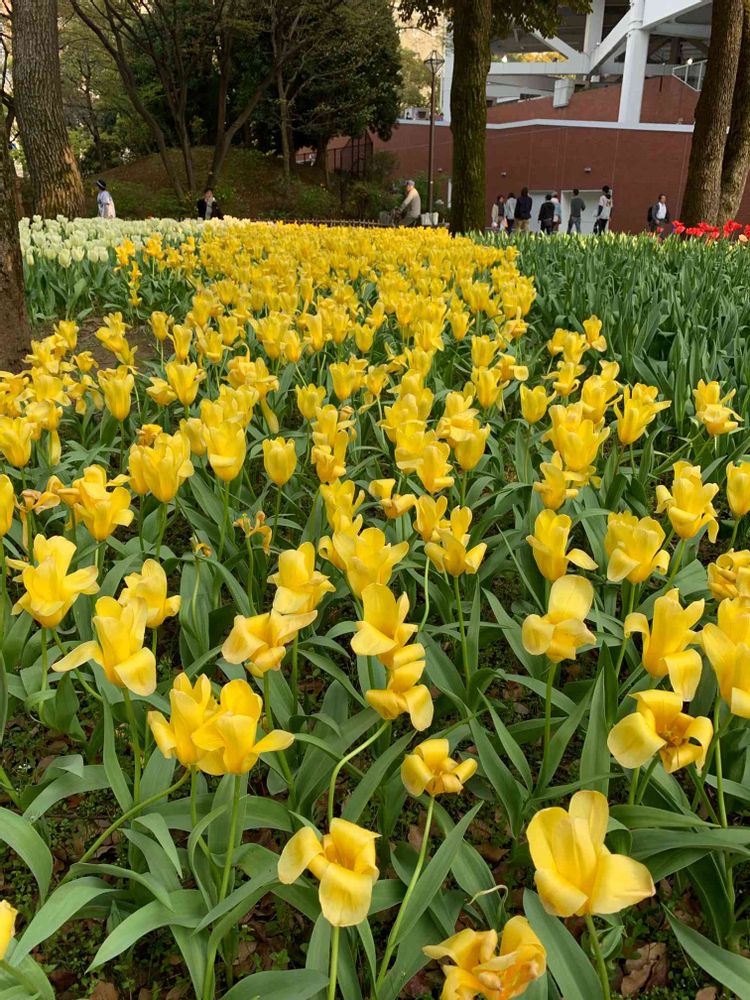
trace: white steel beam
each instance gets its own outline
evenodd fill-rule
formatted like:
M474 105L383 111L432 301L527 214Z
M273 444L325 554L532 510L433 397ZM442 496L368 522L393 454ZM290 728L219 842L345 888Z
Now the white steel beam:
M675 18L689 13L708 4L711 0L645 0L643 22L643 28L652 31L660 25Z
M575 57L553 63L545 62L508 62L492 61L490 68L490 76L504 76L517 74L521 72L525 75L556 76L563 75L585 75L588 71L588 60L585 55L576 53Z
M595 48L591 54L589 71L593 71L605 60L619 53L626 43L628 33L632 25L632 12L628 11L614 27Z
M605 10L606 0L593 0L591 10L586 17L583 49L585 53L590 53L602 41L603 31L603 23Z
M642 27L646 0L632 0L630 12L630 25L628 30L619 106L618 121L635 123L639 122L649 49L649 32Z
M569 59L576 59L580 54L577 50L561 39L557 36L549 37L544 36L541 32L533 31L533 36L542 42L551 49L559 53Z

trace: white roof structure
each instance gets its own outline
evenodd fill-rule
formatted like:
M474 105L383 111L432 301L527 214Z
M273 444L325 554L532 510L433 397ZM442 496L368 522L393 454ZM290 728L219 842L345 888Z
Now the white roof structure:
M622 81L618 121L628 126L639 123L644 82L647 77L675 74L696 89L700 89L710 33L712 5L710 0L592 0L592 11L585 15L574 14L564 5L560 5L562 19L558 35L551 38L519 31L493 43L493 58L487 82L487 100L492 103L534 96L555 95L555 104L566 105L576 85ZM443 120L450 121L450 88L453 66L453 51L448 38L441 96ZM526 61L523 54L553 52L563 57L558 61Z

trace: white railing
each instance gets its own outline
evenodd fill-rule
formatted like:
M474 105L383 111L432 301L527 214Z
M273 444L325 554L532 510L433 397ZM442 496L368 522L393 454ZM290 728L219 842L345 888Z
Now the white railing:
M672 69L672 75L679 79L693 90L697 91L701 91L706 69L707 60L701 60L699 61L692 61Z

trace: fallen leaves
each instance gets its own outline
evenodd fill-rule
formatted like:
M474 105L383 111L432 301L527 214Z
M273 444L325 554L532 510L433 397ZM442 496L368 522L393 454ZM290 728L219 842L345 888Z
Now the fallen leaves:
M623 997L631 997L636 996L643 991L666 985L668 969L667 948L666 944L662 942L652 942L641 947L634 958L625 960L626 974L623 978L620 990Z

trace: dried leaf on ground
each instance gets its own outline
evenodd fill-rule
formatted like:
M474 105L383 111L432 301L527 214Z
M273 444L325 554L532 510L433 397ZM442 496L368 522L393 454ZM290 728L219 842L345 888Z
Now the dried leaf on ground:
M621 987L621 992L624 997L636 996L643 991L666 985L668 969L667 950L666 944L662 942L652 942L641 947L634 958L625 961L626 974L623 979Z

